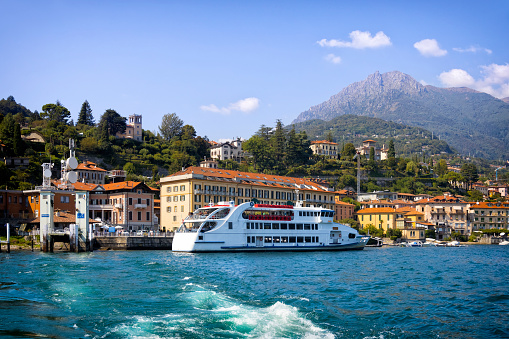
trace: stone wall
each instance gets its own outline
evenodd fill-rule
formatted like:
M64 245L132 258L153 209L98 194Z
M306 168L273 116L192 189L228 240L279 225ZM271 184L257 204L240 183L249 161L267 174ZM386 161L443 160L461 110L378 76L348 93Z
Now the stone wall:
M160 250L164 249L167 250L171 250L173 237L125 237L120 236L116 237L95 237L94 249L101 250Z

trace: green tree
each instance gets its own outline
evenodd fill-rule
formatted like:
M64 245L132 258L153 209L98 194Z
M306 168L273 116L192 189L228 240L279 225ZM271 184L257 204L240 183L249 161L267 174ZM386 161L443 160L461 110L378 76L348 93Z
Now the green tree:
M101 117L98 128L99 128L101 140L106 141L110 135L114 136L118 133L124 133L126 129L126 118L119 115L115 110L111 109L107 109Z
M476 165L471 163L465 163L461 168L460 172L461 174L464 178L467 184L467 188L470 189L472 184L473 183L477 181L479 177Z
M254 135L243 144L243 149L248 152L252 155L255 167L257 171L261 172L271 169L273 164L272 159L270 152L270 146L269 141L258 135Z
M77 124L87 125L90 126L94 126L95 122L92 114L92 110L88 101L86 99L85 101L82 105L78 118Z
M279 175L286 167L284 163L284 157L286 150L286 139L281 120L278 119L276 122L276 126L275 130L270 139L270 150L273 160L274 168Z
M170 140L174 137L180 134L183 126L183 122L176 113L168 113L163 116L159 130L162 137L166 140Z
M344 146L342 151L341 154L342 157L350 157L350 159L354 157L356 153L356 150L354 145L352 144L354 143L346 143Z
M409 161L406 166L406 172L412 175L418 176L418 168L417 164L413 161Z
M394 140L392 138L389 142L388 151L388 155L387 153L388 158L394 158L396 157L395 152Z
M123 167L123 169L126 173L128 175L132 175L136 173L136 169L135 165L131 162L127 162Z
M440 159L437 163L434 168L435 174L438 176L443 176L447 173L448 169L447 163L444 159Z
M40 114L41 118L54 121L65 124L68 124L71 116L71 112L58 101L54 104L47 104L42 107L42 111Z
M472 201L482 202L484 200L484 196L483 195L480 191L476 190L472 190L468 191L469 200Z

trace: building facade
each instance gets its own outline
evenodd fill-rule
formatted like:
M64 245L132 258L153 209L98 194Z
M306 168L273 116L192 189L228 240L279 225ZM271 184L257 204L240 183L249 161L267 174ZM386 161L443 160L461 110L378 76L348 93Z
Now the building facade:
M357 217L361 228L365 228L370 225L371 225L379 229L383 229L385 234L388 229L392 229L396 228L396 218L397 216L395 208L385 207L381 208L365 208L357 211Z
M466 202L456 197L447 194L445 195L432 198L419 200L416 204L416 211L424 213L424 218L429 222L434 224L438 240L441 240L447 237L450 237L452 232L457 232L464 235L468 235L472 232L469 217L469 204Z
M234 161L240 162L243 158L242 145L242 140L238 139L229 142L221 143L217 143L210 148L210 154L212 159L217 160L226 160L230 159Z
M322 141L311 141L311 143L310 147L313 152L314 155L319 155L334 159L339 159L339 150L338 145L337 143L325 140L320 140Z
M354 213L355 205L341 201L336 195L335 198L335 203L334 207L335 213L335 220L350 219L354 218Z
M86 183L97 184L101 185L105 183L105 177L107 173L106 169L99 168L95 162L86 161L85 162L78 164L78 166L75 170L79 182Z
M117 133L117 138L132 139L138 141L143 141L142 130L142 116L140 115L133 114L128 117L128 121L126 124L126 129L124 133Z
M386 160L388 157L388 149L384 146L381 148L377 147L376 142L377 141L371 140L364 140L362 146L361 146L357 148L357 151L362 155L369 159L371 147L372 148L374 149L375 160L379 161L382 160Z
M479 231L485 229L509 229L509 202L476 202L478 203L473 203L470 207L473 219L472 224L472 231Z
M184 170L161 179L161 189L160 193L161 205L161 229L166 231L175 229L180 226L182 220L195 210L200 207L225 201L232 201L236 204L252 201L266 204L285 205L292 204L298 200L302 200L305 206L322 206L330 209L334 209L335 200L333 191L314 182L304 179L219 169L196 167L190 167Z

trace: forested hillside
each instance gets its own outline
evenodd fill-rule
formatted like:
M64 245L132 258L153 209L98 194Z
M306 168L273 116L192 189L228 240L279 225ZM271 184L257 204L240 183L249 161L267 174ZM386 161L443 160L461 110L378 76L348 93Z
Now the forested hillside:
M341 145L350 142L359 147L365 139L371 139L377 141L379 147L388 146L389 140L393 138L397 155L399 156L406 157L417 154L424 154L431 155L444 153L449 154L454 152L445 141L439 139L430 132L422 128L408 126L403 124L387 121L380 119L354 115L343 115L328 121L315 119L302 122L292 125L296 131L305 131L310 138L316 140L331 139Z

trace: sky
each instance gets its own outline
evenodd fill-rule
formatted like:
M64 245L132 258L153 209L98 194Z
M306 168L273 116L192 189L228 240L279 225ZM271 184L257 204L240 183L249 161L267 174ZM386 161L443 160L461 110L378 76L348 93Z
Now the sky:
M389 1L264 1L188 1L0 0L3 15L0 21L0 98L14 97L16 101L33 111L58 100L70 110L75 122L84 100L89 101L96 123L107 109L115 109L121 116L143 115L143 129L157 133L164 114L175 113L186 123L193 126L199 135L216 141L238 137L248 139L263 125L274 126L279 118L287 126L302 112L329 99L351 83L361 81L374 72L400 71L425 84L441 87L466 86L500 98L509 97L509 0Z

